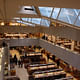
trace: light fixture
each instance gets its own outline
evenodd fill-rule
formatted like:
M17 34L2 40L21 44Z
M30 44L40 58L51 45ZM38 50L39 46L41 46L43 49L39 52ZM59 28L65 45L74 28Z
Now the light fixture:
M4 22L1 22L2 27L4 24Z
M34 11L34 9L32 8L24 8L24 10L29 10Z

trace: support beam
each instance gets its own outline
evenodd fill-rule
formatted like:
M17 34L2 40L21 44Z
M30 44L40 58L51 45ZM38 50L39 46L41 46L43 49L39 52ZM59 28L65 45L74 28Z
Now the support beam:
M38 6L34 6L38 16L41 17L41 14L39 9Z
M59 12L56 19L58 20L60 13L62 8L60 8Z

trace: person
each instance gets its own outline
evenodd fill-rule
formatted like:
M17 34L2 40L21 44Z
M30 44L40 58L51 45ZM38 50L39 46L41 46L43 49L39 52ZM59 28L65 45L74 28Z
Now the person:
M45 35L44 36L43 34L42 39L45 39Z
M59 69L60 63L60 59L57 59L57 66Z
M23 65L23 61L21 59L21 65L20 63L22 69Z
M21 62L20 58L18 61L19 68L20 68Z
M14 62L17 66L17 58L15 54L14 58Z
M20 58L18 62L19 68L21 67L22 69L23 65L23 62Z
M4 40L2 43L3 48L4 47L8 46L7 45Z
M47 54L47 60L49 60L49 54Z
M54 62L55 60L55 56L53 54L52 58Z

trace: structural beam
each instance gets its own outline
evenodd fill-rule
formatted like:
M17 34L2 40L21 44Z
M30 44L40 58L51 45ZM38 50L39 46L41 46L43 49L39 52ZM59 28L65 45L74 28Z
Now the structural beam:
M38 16L41 17L41 14L39 9L38 6L34 6Z

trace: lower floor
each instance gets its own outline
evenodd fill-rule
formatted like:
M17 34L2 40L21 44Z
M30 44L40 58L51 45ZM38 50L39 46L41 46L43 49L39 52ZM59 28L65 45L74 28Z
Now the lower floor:
M64 79L69 80L78 80L80 79L75 77L69 72L68 67L66 68L62 67L64 66L59 63L61 63L60 59L53 57L52 58L53 54L49 53L49 52L42 48L41 49L35 48L35 50L33 46L28 46L30 47L25 47L23 48L19 47L11 48L10 51L10 76L12 76L12 79L4 79L7 80L66 80ZM13 76L17 77L17 79L13 79Z

